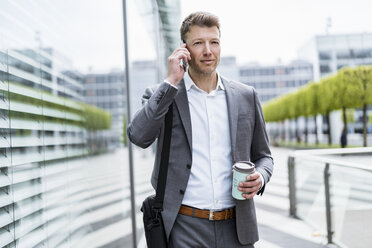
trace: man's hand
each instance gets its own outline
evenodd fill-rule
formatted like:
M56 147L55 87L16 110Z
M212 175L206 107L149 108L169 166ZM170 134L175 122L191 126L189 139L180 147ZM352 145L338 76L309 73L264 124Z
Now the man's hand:
M183 67L180 66L180 60L182 59L185 61L191 60L190 52L186 49L186 44L182 44L181 46L174 51L173 52L168 58L168 74L166 80L170 82L172 84L176 86L180 81L183 77L185 72L183 68Z
M248 181L242 182L240 182L239 185L238 190L242 192L243 192L242 196L247 199L250 199L254 197L260 189L262 185L261 177L260 176L258 172L256 172L252 174L247 176L246 179Z

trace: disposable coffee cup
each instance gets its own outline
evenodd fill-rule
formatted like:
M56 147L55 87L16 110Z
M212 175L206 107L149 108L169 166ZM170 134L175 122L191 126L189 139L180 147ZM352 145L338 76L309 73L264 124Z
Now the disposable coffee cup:
M247 176L254 173L255 171L255 164L249 161L239 161L241 162L236 162L233 167L234 172L233 174L232 191L232 195L235 199L239 200L243 200L247 199L242 196L242 192L238 190L239 184L241 181L245 182Z

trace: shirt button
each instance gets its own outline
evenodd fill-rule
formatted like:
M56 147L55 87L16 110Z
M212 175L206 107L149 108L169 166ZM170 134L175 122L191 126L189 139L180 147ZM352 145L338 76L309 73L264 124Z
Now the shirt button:
M182 194L182 196L185 192L185 191L181 189L180 191L179 189L180 194Z
M191 169L191 164L187 164L187 168L190 169Z

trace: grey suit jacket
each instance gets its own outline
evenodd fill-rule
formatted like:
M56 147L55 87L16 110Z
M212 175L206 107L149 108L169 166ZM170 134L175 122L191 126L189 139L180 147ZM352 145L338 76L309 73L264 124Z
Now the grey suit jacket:
M183 79L178 85L178 90L165 82L146 90L143 96L143 106L135 115L127 130L128 135L131 142L143 148L149 147L158 137L158 143L151 183L155 189L157 182L164 131L163 129L165 113L174 100L173 111L173 123L168 173L164 201L163 219L168 240L179 210L188 181L192 160L192 129L188 101ZM226 90L226 95L230 128L232 155L233 162L250 160L255 163L257 171L261 173L265 181L265 185L269 182L273 169L273 160L270 153L262 110L256 92L252 87L236 82L221 77ZM242 245L253 243L258 240L258 233L254 202L250 200L236 200L236 217L237 233L239 241ZM259 193L264 192L264 186Z

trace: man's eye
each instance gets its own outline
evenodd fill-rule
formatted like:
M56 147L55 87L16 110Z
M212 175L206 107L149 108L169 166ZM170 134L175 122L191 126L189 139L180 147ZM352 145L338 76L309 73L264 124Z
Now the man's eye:
M202 43L200 42L195 42L194 45L200 45Z
M212 44L217 44L218 46L219 42L217 41L213 41Z

